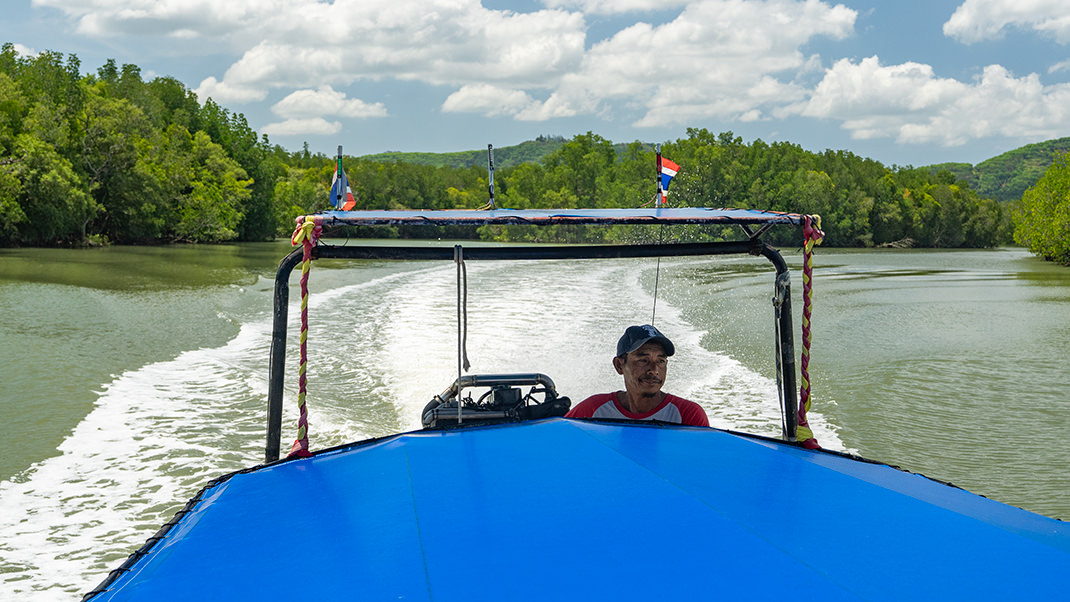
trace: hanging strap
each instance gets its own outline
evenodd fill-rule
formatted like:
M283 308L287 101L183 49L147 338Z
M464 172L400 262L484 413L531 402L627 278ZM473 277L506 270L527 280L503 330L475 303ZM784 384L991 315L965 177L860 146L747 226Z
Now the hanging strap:
M303 222L299 218L297 227L291 238L292 246L303 245L302 275L300 280L301 292L301 318L300 353L298 407L299 406L298 435L287 458L311 456L309 449L308 426L306 399L307 338L308 326L308 280L312 257L312 248L317 241L322 231L321 218L306 216Z
M458 353L459 363L458 379L461 375L461 368L465 371L469 370L471 366L467 353L467 270L463 255L463 247L455 244L455 260L457 264L458 326Z
M462 411L463 409L462 397L463 379L463 371L467 371L471 368L467 353L467 272L464 260L462 245L454 245L454 259L457 265L457 314L458 326L457 387L456 391L457 409L457 420L460 425L463 421Z
M804 253L803 276L803 293L804 301L802 323L803 348L801 353L800 370L801 381L800 390L800 399L798 415L797 440L802 442L804 447L812 449L821 448L806 420L806 415L811 406L811 390L808 368L810 355L811 339L812 284L813 256L813 247L821 242L824 234L820 229L820 215L804 217Z

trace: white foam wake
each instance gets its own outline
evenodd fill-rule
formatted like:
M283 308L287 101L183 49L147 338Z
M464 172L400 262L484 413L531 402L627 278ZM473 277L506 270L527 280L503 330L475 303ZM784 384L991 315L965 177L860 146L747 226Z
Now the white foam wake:
M91 588L148 538L208 480L261 462L263 448L270 321L262 312L242 326L236 338L220 348L187 351L176 358L124 373L103 387L94 409L58 448L62 454L39 463L0 486L0 599L66 600ZM442 391L457 375L457 286L453 264L404 268L354 284L316 291L310 302L308 397L313 448L418 428L420 411L431 396ZM653 299L641 284L642 274L653 266L632 261L603 260L587 262L469 262L467 348L474 373L544 372L576 403L588 395L622 387L610 361L618 335L629 324L648 323ZM656 325L677 342L666 389L702 404L714 426L774 436L781 429L775 382L723 354L702 349L706 326L686 322L680 310L659 299ZM299 297L295 286L291 298L283 450L294 435ZM823 446L843 449L818 411L809 418ZM322 280L342 283L347 275L344 268Z

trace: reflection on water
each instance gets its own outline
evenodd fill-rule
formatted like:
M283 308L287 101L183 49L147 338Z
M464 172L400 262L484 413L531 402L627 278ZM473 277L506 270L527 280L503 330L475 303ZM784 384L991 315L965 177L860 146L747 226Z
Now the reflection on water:
M256 275L271 269L290 248L287 241L282 243L219 245L206 246L178 245L125 247L121 246L81 249L0 249L0 282L41 283L106 290L133 291L169 289L224 285L250 285L256 281Z
M965 252L824 253L818 259L817 282L813 373L835 408L830 409L847 445L857 447L864 455L885 460L1005 502L1061 518L1070 518L1070 472L1070 446L1064 437L1070 426L1070 371L1064 369L1070 343L1070 270L1029 257L1019 249Z
M1070 519L1070 472L1070 447L1064 434L1070 431L1070 373L1064 361L1070 354L1070 269L1036 260L1021 250L951 251L846 251L819 248L816 256L811 371L815 406L824 412L847 449L961 486L995 499L1052 516ZM701 342L709 350L722 351L762 374L772 371L772 339L765 326L771 318L769 266L713 259L663 264L662 291L690 322L708 329ZM802 304L801 256L789 252L785 255L792 264L795 324L798 329Z

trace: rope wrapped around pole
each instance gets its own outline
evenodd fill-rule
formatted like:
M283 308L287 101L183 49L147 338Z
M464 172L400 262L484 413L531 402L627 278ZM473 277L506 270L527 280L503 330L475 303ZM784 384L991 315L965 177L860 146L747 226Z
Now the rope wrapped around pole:
M813 249L823 238L824 234L820 229L820 215L805 216L804 226L803 299L802 332L803 344L800 363L800 398L798 415L797 439L806 448L815 449L820 447L807 421L806 415L811 406L811 388L808 368L809 364L811 343L811 317L813 293L812 289Z
M312 248L317 241L322 231L322 219L307 215L302 222L298 217L297 227L291 238L292 246L303 245L302 275L300 280L301 290L301 318L300 353L298 407L299 406L298 435L287 458L310 457L306 400L307 382L306 378L307 358L308 310L308 280L312 257Z

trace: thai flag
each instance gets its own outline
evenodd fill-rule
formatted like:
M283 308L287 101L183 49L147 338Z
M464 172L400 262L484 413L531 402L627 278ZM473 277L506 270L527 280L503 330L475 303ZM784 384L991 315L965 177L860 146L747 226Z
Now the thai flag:
M680 168L676 163L663 157L660 157L661 198L661 203L667 202L667 195L670 184L673 179L677 174Z
M331 185L330 196L330 201L333 206L338 209L347 211L355 208L355 200L350 187L348 179L341 165L341 161L339 160Z

